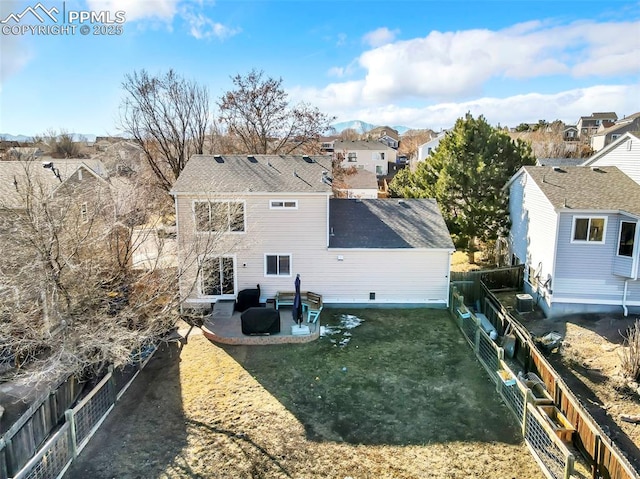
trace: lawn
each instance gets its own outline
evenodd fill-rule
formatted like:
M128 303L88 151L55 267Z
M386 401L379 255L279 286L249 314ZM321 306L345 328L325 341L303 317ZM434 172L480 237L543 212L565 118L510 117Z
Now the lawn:
M445 311L417 309L395 310L324 310L321 318L327 333L315 342L297 345L247 346L220 346L209 343L202 335L193 335L180 354L166 349L155 356L68 473L66 477L121 478L177 477L226 478L515 478L543 478L522 440L516 422L497 396L493 385Z

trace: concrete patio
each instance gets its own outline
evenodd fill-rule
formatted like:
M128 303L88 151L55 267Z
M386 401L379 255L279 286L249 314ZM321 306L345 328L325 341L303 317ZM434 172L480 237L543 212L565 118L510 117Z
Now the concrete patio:
M320 334L320 320L312 323L303 322L300 332L294 330L298 327L293 320L291 307L283 307L279 308L280 322L280 333L257 335L246 335L241 332L241 312L233 311L234 302L220 302L215 304L212 312L204 318L202 330L205 337L214 342L233 345L262 345L271 344L304 343L312 341L318 338ZM269 303L265 307L272 308L273 304Z

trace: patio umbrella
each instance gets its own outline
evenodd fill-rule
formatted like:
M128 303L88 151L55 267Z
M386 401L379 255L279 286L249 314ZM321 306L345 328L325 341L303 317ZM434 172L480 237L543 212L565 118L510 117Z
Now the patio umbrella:
M296 324L301 325L302 321L302 305L300 283L301 283L299 274L297 273L295 281L295 293L292 311L293 319Z

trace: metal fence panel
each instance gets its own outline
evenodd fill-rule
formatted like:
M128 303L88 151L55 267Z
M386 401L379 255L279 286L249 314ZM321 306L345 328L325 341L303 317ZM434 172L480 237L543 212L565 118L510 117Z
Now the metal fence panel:
M493 341L482 331L479 332L478 355L479 359L483 362L489 374L494 382L499 380L498 371L500 369L499 354Z
M534 408L529 405L526 416L525 431L525 438L528 444L533 450L538 459L544 466L549 474L556 479L563 479L566 466L566 456L557 444L551 438L541 423L542 419Z
M115 401L115 396L110 383L111 372L97 385L95 390L77 406L73 409L74 413L75 430L78 448L81 449L85 440L87 440L91 434L92 430L109 411Z
M73 458L73 453L70 440L70 428L68 423L65 423L61 429L50 439L42 449L13 479L54 479L60 477Z

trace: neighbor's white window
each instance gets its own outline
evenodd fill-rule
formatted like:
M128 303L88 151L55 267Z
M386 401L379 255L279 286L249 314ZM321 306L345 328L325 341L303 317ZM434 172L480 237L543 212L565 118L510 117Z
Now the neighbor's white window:
M622 221L621 223L619 239L618 252L618 256L632 257L634 252L634 244L636 232L636 222L628 222Z
M297 200L270 200L270 209L296 209L298 208L298 204Z
M572 238L572 242L604 243L607 219L606 217L574 217Z
M356 162L357 160L357 153L355 152L349 152L347 156L347 161L350 162Z
M291 276L291 254L265 254L265 276Z
M196 231L203 232L207 231L216 232L229 232L240 233L245 231L245 210L243 201L233 201L222 200L218 201L195 201L193 207L196 227Z

